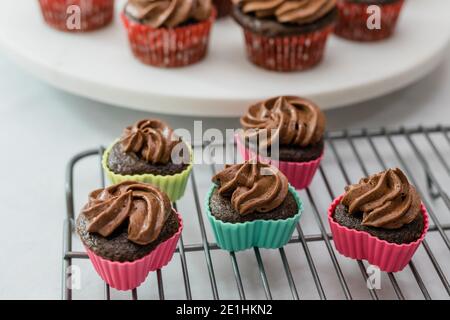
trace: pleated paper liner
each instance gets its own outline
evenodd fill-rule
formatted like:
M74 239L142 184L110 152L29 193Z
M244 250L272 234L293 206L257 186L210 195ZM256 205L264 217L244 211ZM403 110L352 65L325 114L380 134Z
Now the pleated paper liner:
M374 0L375 6L379 8L379 18L381 23L379 29L370 27L369 29L368 22L371 23L372 15L377 14L373 11L368 9L372 4L354 2L346 0L337 0L338 14L338 21L334 32L339 36L350 40L361 41L375 41L384 39L389 37L394 33L400 13L404 3L404 0L395 0L389 3L383 4L377 4Z
M229 251L240 251L255 247L261 248L272 249L280 248L287 244L291 238L294 231L295 227L299 220L303 211L303 205L295 190L289 185L289 190L293 195L299 209L298 213L294 216L288 219L272 220L257 220L249 222L239 223L230 223L221 221L215 218L212 214L209 205L211 197L217 187L213 185L207 196L205 203L206 212L218 245L220 248Z
M61 31L72 32L83 32L96 30L107 25L112 21L114 14L114 0L39 0L40 6L45 22L52 27ZM80 9L80 28L72 27L72 22L71 17L74 13L70 9L71 6L78 6Z
M323 58L327 40L335 25L329 25L316 31L294 35L275 37L269 37L261 34L255 33L249 29L244 29L244 35L248 59L254 64L265 69L282 72L300 71L312 68L321 62Z
M193 167L192 162L192 150L190 150L191 156L191 163L188 168L181 172L173 175L162 176L150 174L130 175L123 175L114 173L108 166L108 159L112 148L117 142L116 140L104 153L102 160L102 164L105 174L113 185L126 181L133 181L147 183L155 186L167 194L172 202L179 200L184 194L189 177Z
M260 156L258 157L260 161L265 163L269 163L276 167L288 178L289 182L295 189L299 190L307 188L311 183L317 170L319 167L324 155L322 154L319 158L311 161L305 162L272 161L274 160L264 158ZM237 147L244 160L249 160L255 158L255 153L247 148L244 144L239 136L235 136Z
M127 31L131 49L135 57L145 64L160 67L170 68L187 66L200 61L206 56L208 48L210 33L213 24L216 18L217 12L213 8L210 18L204 21L190 24L185 26L170 28L153 28L150 26L139 23L130 19L126 14L122 12L121 18Z
M95 269L102 279L113 288L123 291L131 290L137 287L145 281L149 273L165 267L171 260L176 249L183 227L181 215L177 213L179 224L179 229L172 237L159 245L146 256L138 260L131 262L123 262L111 261L103 258L86 248L87 253Z
M328 211L328 218L335 246L338 252L345 256L353 259L366 260L372 265L378 266L381 271L390 272L397 272L403 270L408 264L423 240L428 230L429 224L427 211L422 203L421 208L424 220L424 229L421 237L417 240L411 243L401 245L385 241L373 236L366 232L360 231L342 226L335 221L333 217L336 208L344 196L341 196L334 200Z

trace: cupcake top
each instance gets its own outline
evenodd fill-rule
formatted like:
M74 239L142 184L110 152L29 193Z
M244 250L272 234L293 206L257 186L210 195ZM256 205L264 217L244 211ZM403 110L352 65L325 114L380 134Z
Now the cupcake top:
M242 12L256 16L258 18L271 18L283 24L294 24L301 25L310 23L318 20L330 13L336 7L336 0L233 0L241 8Z
M147 119L136 122L134 125L128 127L124 130L123 134L119 141L125 153L134 153L141 159L152 164L166 164L170 162L173 148L181 141L179 137L176 136L171 128L163 121L152 119Z
M139 245L146 245L156 240L159 236L163 227L172 211L171 203L167 195L155 187L148 184L127 181L107 188L94 191L90 193L88 204L83 208L82 213L88 222L87 231L91 233L97 233L104 237L108 237L119 228L128 220L128 240Z
M268 212L280 206L288 195L288 180L278 169L270 165L250 160L242 164L227 165L224 170L215 175L211 180L218 185L218 191L219 195L229 198L234 209L241 215L247 215L253 213L263 213Z
M211 0L128 0L128 3L125 9L126 14L139 21L154 28L162 28L160 27L173 28L182 25L191 21L197 22L206 20L210 17L212 9L212 4Z
M240 120L241 124L245 131L243 137L252 142L259 141L260 147L270 146L278 141L280 145L286 145L304 147L316 144L322 140L324 134L326 122L325 116L318 106L310 101L303 98L291 96L280 96L252 105L244 116Z
M362 225L366 226L390 229L398 229L414 221L421 213L421 200L415 188L411 185L403 172L399 168L387 170L360 180L358 184L348 186L341 203L348 208L348 213L351 215L359 213L363 213Z

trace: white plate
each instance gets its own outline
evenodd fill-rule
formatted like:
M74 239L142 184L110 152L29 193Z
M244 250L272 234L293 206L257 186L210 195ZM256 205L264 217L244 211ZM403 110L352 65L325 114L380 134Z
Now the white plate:
M369 44L355 43L332 37L327 48L326 58L320 66L307 72L283 74L265 71L252 65L246 60L241 31L231 19L218 22L213 32L210 54L202 63L186 68L169 70L153 68L140 64L131 54L125 32L118 18L111 26L101 31L87 34L67 34L52 30L43 23L37 1L2 0L2 9L0 13L0 43L14 59L38 77L64 90L114 105L164 113L207 116L236 116L242 114L249 103L268 97L285 94L301 95L311 98L324 108L332 108L362 101L385 94L405 86L421 78L437 66L446 51L450 34L450 1L436 0L408 0L405 7L395 36L387 41ZM117 12L123 7L124 0L117 0Z

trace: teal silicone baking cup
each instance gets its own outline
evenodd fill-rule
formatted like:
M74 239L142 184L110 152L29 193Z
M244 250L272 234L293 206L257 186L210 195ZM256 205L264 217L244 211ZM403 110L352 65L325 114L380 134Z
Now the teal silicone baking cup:
M229 251L241 251L255 247L269 249L275 249L280 248L287 244L290 240L303 211L303 204L294 188L289 185L289 191L293 195L299 209L296 215L288 219L272 220L257 220L249 222L239 223L230 223L221 221L217 219L212 215L209 204L213 193L218 187L214 185L209 192L206 198L205 204L207 215L212 227L218 246L222 249Z
M154 185L167 194L172 202L179 200L184 195L187 183L193 167L192 150L190 150L191 158L191 164L182 172L174 175L162 176L150 174L130 175L123 175L114 173L108 166L108 160L110 152L113 147L118 142L116 141L103 153L102 164L105 174L113 185L126 181L133 181L146 183Z

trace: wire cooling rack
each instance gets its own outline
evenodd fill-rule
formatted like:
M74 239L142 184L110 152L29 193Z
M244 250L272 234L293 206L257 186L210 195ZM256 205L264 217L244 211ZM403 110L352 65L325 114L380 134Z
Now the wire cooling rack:
M310 188L300 192L300 196L305 203L306 210L289 244L275 252L282 267L275 280L270 281L268 274L275 263L264 262L263 255L266 250L255 248L244 253L253 256L253 273L257 273L256 281L250 285L251 292L260 290L260 297L270 299L279 297L274 291L290 292L288 297L295 300L303 298L322 299L380 299L385 297L384 290L391 292L388 298L401 299L413 298L432 299L450 299L450 235L450 126L426 127L369 130L365 129L328 132L326 136L326 156ZM402 168L421 195L430 215L430 230L419 251L404 271L397 273L383 273L383 290L373 289L366 285L369 275L367 262L344 258L335 250L326 217L327 204L343 191L344 186L357 181L362 177L395 166ZM245 284L247 276L242 274L243 262L239 263L239 253L222 253L229 256L230 274L217 273L217 269L222 266L214 262L213 253L221 251L214 242L202 209L205 194L198 185L210 185L209 177L221 167L212 164L196 168L192 174L186 196L194 209L189 219L198 222L185 227L195 227L201 238L201 242L187 242L181 237L174 260L178 259L182 274L179 281L174 284L179 292L183 288L183 298L188 300L205 297L195 295L192 290L198 285L191 280L199 277L197 267L192 267L193 259L189 260L189 256L199 252L204 258L203 264L207 272L199 275L208 279L203 282L202 292L208 292L208 298L222 299L219 288L231 279L235 279L234 292L237 299L249 298L249 286ZM75 211L75 167L82 159L93 158L100 163L104 147L78 153L67 165L66 188L67 213L64 223L63 245L62 298L69 300L76 298L68 281L71 276L70 267L81 260L88 259L86 252L73 250ZM172 298L165 295L168 284L163 275L160 269L156 273L158 299ZM101 299L112 299L112 289L104 283L104 294L94 298ZM98 187L104 187L105 181L100 165L100 179ZM138 299L138 288L129 293L132 299ZM200 171L205 178L199 181ZM91 266L86 272L95 272ZM366 293L361 297L361 289ZM147 298L139 293L139 298ZM308 275L309 281L303 280ZM285 281L278 281L280 277Z

